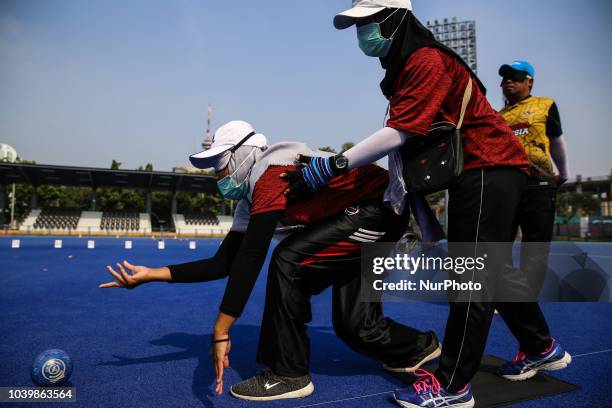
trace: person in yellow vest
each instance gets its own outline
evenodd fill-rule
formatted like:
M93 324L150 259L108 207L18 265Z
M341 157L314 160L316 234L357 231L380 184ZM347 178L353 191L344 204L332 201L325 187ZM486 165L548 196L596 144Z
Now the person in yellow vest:
M534 301L538 297L543 285L548 266L548 256L555 218L555 197L557 188L568 179L569 175L567 154L558 109L552 98L533 96L531 92L534 84L535 70L529 62L520 60L500 67L499 74L502 78L501 86L507 103L500 113L521 142L528 156L530 167L530 174L527 185L523 189L513 225L515 234L520 225L522 234L520 267L529 282ZM534 353L529 344L519 344L519 352L514 361L507 363L499 369L499 374L508 380L522 380L530 377L540 369L557 370L565 367L572 361L569 353L553 352L556 358L549 359L546 353ZM539 313L544 321L542 312L537 303L517 303L516 307L525 309L525 313ZM536 333L535 337L542 340L551 339L549 329L545 324L533 328ZM557 347L553 338L549 349ZM554 174L553 161L559 173Z
M550 186L548 192L554 192L556 187L566 181L569 175L568 162L559 113L556 103L552 98L533 96L531 92L534 83L535 69L526 61L515 61L511 64L505 64L500 67L499 74L503 79L501 85L507 104L500 112L515 134L521 141L530 161L531 184L539 186ZM557 166L558 174L554 175L552 161Z
M535 96L531 94L534 82L535 70L527 61L518 60L510 64L505 64L500 67L499 74L502 78L501 85L507 104L500 112L522 144L528 156L531 176L521 195L521 199L515 221L515 229L521 228L522 239L521 258L521 268L530 280L535 296L541 291L547 267L549 244L552 238L555 214L555 199L557 188L569 178L568 161L558 108L554 100L546 97ZM554 174L553 161L559 173Z

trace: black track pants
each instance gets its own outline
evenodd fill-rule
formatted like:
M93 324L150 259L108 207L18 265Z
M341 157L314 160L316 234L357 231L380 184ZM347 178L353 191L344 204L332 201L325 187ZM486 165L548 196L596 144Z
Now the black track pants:
M335 332L351 349L386 363L397 363L406 362L426 348L427 334L397 323L383 315L381 302L361 302L360 295L362 282L360 259L360 252L363 242L381 241L394 242L400 238L407 224L380 203L372 203L349 208L345 212L309 226L282 241L274 251L268 274L266 299L258 349L257 361L271 368L274 373L284 376L295 377L309 373L310 347L306 324L311 321L310 297L319 293L329 286L333 286L332 315Z
M451 302L445 333L440 365L435 375L443 386L454 392L469 383L477 371L483 354L494 311L496 308L512 332L517 338L522 347L527 344L530 349L525 351L542 351L551 344L548 327L537 303ZM477 242L510 242L514 240L515 218L519 208L520 196L526 177L519 170L510 168L496 168L498 169L471 170L464 173L458 182L449 192L449 215L448 236L449 242L475 242L477 237Z
M542 188L534 188L529 185L521 191L521 197L514 225L513 236L520 225L522 235L520 255L520 268L529 281L529 285L536 298L541 290L548 268L549 249L554 225L556 188L552 187ZM496 305L502 317L519 343L520 350L527 354L536 354L543 351L549 346L551 339L549 329L538 303L516 303L514 304L500 304ZM534 319L520 317L527 314L535 314ZM519 319L524 321L515 324L512 319Z
M522 192L514 227L516 231L520 225L522 235L521 242L521 257L520 262L521 268L525 273L534 292L535 297L541 291L548 268L548 262L550 243L552 236L556 209L555 206L556 186L534 187L535 182L531 182Z

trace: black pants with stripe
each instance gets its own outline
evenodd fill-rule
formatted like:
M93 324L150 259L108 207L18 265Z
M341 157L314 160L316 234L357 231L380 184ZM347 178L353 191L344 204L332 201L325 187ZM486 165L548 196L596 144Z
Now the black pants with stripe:
M522 237L521 241L520 262L521 268L529 279L530 286L536 296L541 291L548 268L548 260L553 231L556 208L555 200L557 188L552 185L539 186L537 180L531 180L522 192L517 215L515 219L515 233L520 225Z
M495 309L496 308L513 334L518 340L522 351L531 354L542 352L550 345L550 336L546 321L537 303L509 303L473 302L451 302L449 315L446 326L440 365L435 374L441 385L454 392L464 387L478 371ZM526 176L516 169L508 168L488 169L466 171L455 186L449 190L449 214L448 237L449 242L506 242L513 242L522 188L524 187Z
M332 285L332 319L335 332L351 349L385 363L400 363L409 361L427 346L428 336L424 333L384 317L381 302L363 302L360 297L362 286L360 251L363 242L394 242L400 239L408 224L379 202L350 207L344 212L309 226L285 239L275 248L269 269L265 305L257 357L258 362L267 365L277 375L293 377L309 374L310 347L306 324L311 321L310 297Z

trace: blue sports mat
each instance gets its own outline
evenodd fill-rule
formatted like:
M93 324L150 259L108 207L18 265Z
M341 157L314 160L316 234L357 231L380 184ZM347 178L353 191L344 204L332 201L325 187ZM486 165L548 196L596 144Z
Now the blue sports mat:
M157 249L157 241L150 239L133 239L133 249L123 249L123 239L96 238L96 249L86 249L86 238L63 238L63 249L53 249L53 241L59 237L21 237L21 249L11 249L11 238L1 237L0 242L0 360L0 386L31 386L28 367L39 352L51 348L65 349L76 364L71 383L76 387L78 403L67 406L148 407L152 406L213 407L255 406L230 397L227 393L216 397L211 390L213 375L208 353L211 329L226 281L190 285L150 284L131 291L116 289L100 290L97 284L110 280L103 266L125 259L133 263L157 266L208 257L217 249L220 240L197 240L197 249L189 250L188 241L166 240L164 250ZM312 300L313 320L310 326L312 346L312 370L316 391L311 397L298 401L278 401L264 405L284 407L305 406L337 407L394 406L389 401L391 391L406 384L383 371L378 363L352 352L336 338L331 327L330 295L327 291ZM612 306L608 303L546 303L543 307L554 335L574 356L573 365L553 376L581 386L579 391L520 403L519 407L611 406L607 380L612 363ZM225 381L230 384L252 375L259 369L254 360L264 299L265 268L243 315L232 332L233 348ZM433 329L442 337L448 307L443 304L413 303L387 303L384 310L390 317L424 330ZM488 340L487 353L510 359L516 352L516 344L500 318L496 317ZM586 244L599 262L609 269L612 260L610 244ZM553 262L564 262L561 246L553 244Z

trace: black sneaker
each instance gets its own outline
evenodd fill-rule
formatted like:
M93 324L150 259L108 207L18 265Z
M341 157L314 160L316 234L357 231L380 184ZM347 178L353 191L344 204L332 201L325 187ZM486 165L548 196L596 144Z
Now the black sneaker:
M383 364L383 368L388 371L395 372L413 372L429 361L433 360L441 355L441 348L434 332L430 331L427 333L429 340L428 344L422 352L415 356L407 363L393 364Z
M294 378L275 375L269 368L254 376L230 387L230 394L239 399L258 401L267 401L280 399L299 398L307 397L314 392L314 386L311 381L310 375Z

